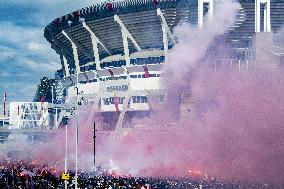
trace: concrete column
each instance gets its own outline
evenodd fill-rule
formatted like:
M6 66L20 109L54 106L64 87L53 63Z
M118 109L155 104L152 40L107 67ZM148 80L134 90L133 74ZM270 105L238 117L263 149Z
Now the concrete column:
M64 69L65 78L66 77L70 76L68 64L67 60L63 54L62 53L62 57Z
M271 32L271 18L270 13L271 15L270 8L270 0L256 0L255 3L255 32L261 32L261 26L260 28L261 22L260 24L261 12L261 4L264 4L264 27L263 32Z
M214 3L213 5L213 0L198 0L198 26L201 30L203 28L204 22L204 10L203 12L204 7L204 3L208 3L209 5L208 16L208 20L211 21L213 20L213 9Z
M62 34L71 42L72 49L73 51L73 55L76 69L76 73L80 73L80 67L79 63L78 50L76 45L75 44L71 39L66 32L62 30Z
M79 62L78 51L76 46L72 41L72 47L74 59L76 69L76 73L80 73L80 67Z
M265 8L266 12L265 16L266 14L265 18L266 16L266 28L265 26L266 32L271 32L271 9L270 5L271 7L270 0L267 0L266 6Z
M126 34L125 34L123 30L122 31L123 44L124 48L124 54L127 68L129 65L130 67L130 57L129 53L128 38Z
M100 65L100 58L99 54L98 43L97 43L95 38L92 34L91 37L91 38L93 46L93 50L95 58L96 67L96 71L97 70L101 68Z
M165 62L168 62L168 35L165 27L163 23L162 25L163 39L164 53L165 58Z

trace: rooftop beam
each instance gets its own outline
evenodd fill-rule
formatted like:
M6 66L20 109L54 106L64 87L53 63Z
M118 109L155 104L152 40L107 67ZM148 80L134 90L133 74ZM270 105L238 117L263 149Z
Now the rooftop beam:
M85 29L90 33L93 47L93 52L95 57L96 67L97 70L100 69L100 58L99 53L98 44L100 44L106 52L110 55L111 55L109 51L108 50L99 39L91 29L84 21L82 24Z
M78 51L77 47L70 37L68 35L64 30L62 30L62 34L71 42L73 53L74 60L76 69L76 72L77 74L80 73L80 67L79 62Z
M170 38L175 45L176 43L176 42L169 27L163 14L161 10L160 9L159 7L157 10L157 14L160 18L162 25L162 27L163 25L165 29Z
M94 59L93 53L92 55L89 51L88 53L88 51L85 47L78 42L67 32L63 30L62 31L63 35L71 42L75 44L77 48L81 49L84 54L91 60L93 61Z
M60 41L53 37L52 40L54 44L53 44L56 49L59 54L60 51L60 58L62 62L62 69L63 67L65 77L68 77L70 74L68 64L68 62L66 58L68 56L71 60L73 57L73 56L71 52L69 52L69 50L65 47L62 45Z
M106 47L101 41L95 34L93 30L84 22L82 23L84 28L91 34L91 37L92 35L96 43L100 44L105 51L110 55L112 54L110 52Z
M72 52L68 51L70 50L68 49L63 45L61 44L63 43L54 37L52 37L52 42L57 46L59 46L57 48L67 56L70 56L68 57L73 58L73 56Z
M114 15L114 19L120 26L123 33L131 40L135 47L137 51L142 51L141 47L140 47L131 34L121 20L117 15Z
M137 51L142 51L141 47L138 44L128 30L121 20L117 15L114 15L114 20L119 24L121 29L123 42L124 50L124 55L126 63L126 66L130 66L130 57L129 52L128 37L131 40L135 47Z
M67 60L63 53L61 55L62 63L63 61L64 73L65 77L71 76L70 75L70 74Z
M169 41L168 36L169 36L173 43L176 44L176 42L169 27L163 14L161 10L160 9L159 7L157 10L157 14L159 17L161 22L163 35L163 42L164 50L165 62L168 62L168 43Z

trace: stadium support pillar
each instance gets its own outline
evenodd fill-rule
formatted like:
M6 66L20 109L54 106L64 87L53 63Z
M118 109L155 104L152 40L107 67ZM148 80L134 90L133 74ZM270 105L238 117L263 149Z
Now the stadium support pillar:
M208 15L208 19L210 22L213 18L213 0L198 0L198 26L201 30L203 28L204 18L204 4L209 4Z
M96 67L97 70L100 69L100 59L98 45L100 44L105 51L110 55L111 55L107 48L104 45L99 39L88 25L84 22L82 24L85 29L90 33L92 42L94 55L95 59Z
M264 22L263 27L264 25L263 32L271 32L271 24L270 7L270 0L256 0L255 3L255 32L261 32L261 25L260 21L261 15L261 4L264 4Z
M130 39L137 51L142 51L141 47L138 44L134 38L123 23L120 18L116 15L114 15L114 19L119 25L121 29L123 41L124 50L124 54L126 63L126 66L130 66L130 59L129 50L128 39Z
M75 44L64 30L62 30L62 34L71 42L73 53L74 60L76 69L76 73L80 73L80 67L79 63L78 50Z
M66 77L70 76L68 65L67 59L65 57L63 53L61 54L64 68L64 72L65 76Z
M128 67L130 66L130 57L129 52L128 39L125 33L122 33L123 42L124 50L124 54L127 68Z
M168 37L165 26L162 24L163 39L164 54L165 58L165 62L168 62Z
M165 56L165 62L169 61L168 60L167 53L168 55L168 41L169 41L168 37L170 37L170 38L175 45L176 43L176 42L169 27L163 14L161 10L160 9L159 7L157 10L157 14L160 18L162 27L163 37L164 54Z

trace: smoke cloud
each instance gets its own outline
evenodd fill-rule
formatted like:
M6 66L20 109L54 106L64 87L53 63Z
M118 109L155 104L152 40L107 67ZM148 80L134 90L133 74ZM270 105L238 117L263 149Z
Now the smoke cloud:
M180 23L175 29L174 34L179 39L178 43L169 53L169 61L164 66L165 76L163 82L169 93L164 107L155 110L149 118L137 118L132 122L145 128L135 128L130 133L110 132L98 131L96 139L96 163L107 168L116 168L123 172L141 176L187 176L189 170L199 170L226 181L237 180L244 182L260 182L283 183L284 162L283 158L284 154L284 83L283 68L273 69L265 69L257 62L247 70L239 71L229 67L219 68L215 71L211 68L207 57L213 56L217 58L222 55L211 54L208 50L217 37L223 34L234 24L240 5L234 1L224 0L215 5L213 22L205 23L203 31L187 23ZM78 165L82 168L91 168L93 164L93 121L96 122L97 129L101 128L101 117L97 116L92 119L88 118L90 110L86 110L79 115L79 149L81 161ZM35 145L31 151L34 157L44 161L62 162L62 167L64 159L65 130L47 143ZM191 102L179 122L166 129L162 129L156 126L163 126L171 117L175 117L179 109L176 105L180 99L180 94L189 93ZM75 121L71 120L69 124L69 166L74 168L74 129Z

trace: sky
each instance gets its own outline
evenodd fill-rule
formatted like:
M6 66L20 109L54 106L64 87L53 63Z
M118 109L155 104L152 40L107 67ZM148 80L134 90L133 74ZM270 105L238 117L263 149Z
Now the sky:
M50 78L54 78L54 74L56 70L60 69L60 58L51 47L44 37L44 28L54 19L84 7L92 5L98 2L100 0L0 0L0 83L0 89L1 99L5 90L7 93L7 101L32 101L37 87L37 85L42 77L46 76ZM1 100L0 110L2 115L3 100Z

